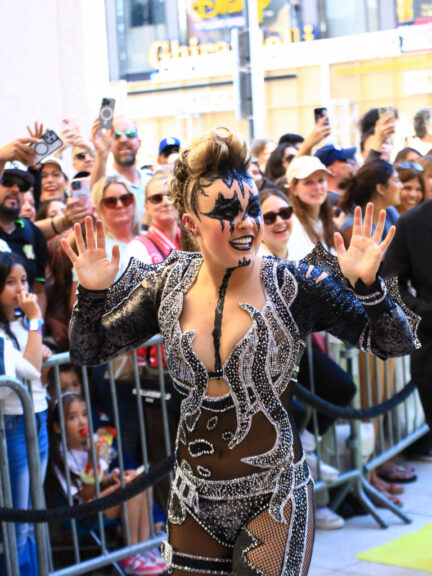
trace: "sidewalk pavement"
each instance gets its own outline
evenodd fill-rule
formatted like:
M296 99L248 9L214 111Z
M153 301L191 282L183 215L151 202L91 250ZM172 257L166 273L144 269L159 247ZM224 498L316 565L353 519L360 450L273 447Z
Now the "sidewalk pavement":
M416 461L409 461L416 468L417 478L416 482L405 484L405 492L400 496L404 504L403 509L412 520L412 524L406 524L388 510L379 509L380 513L390 527L383 530L370 515L364 516L357 516L346 521L345 526L338 530L317 530L311 566L308 576L425 576L427 572L368 562L356 559L357 554L391 541L400 536L411 533L427 525L432 523L432 489L431 485L432 463Z

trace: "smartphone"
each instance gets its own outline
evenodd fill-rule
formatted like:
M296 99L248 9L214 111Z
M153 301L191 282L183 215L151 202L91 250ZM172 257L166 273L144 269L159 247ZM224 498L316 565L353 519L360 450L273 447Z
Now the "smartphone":
M327 118L325 122L325 125L329 125L328 111L326 107L320 107L314 109L314 115L315 123L317 123L319 119L325 116L327 116Z
M51 155L52 153L63 145L62 141L56 133L52 130L48 130L47 132L40 137L38 142L30 145L33 148L37 155L36 164L38 163L46 157Z
M385 116L391 115L394 120L395 118L395 108L392 106L383 106L378 109L379 118L381 118Z
M102 100L100 109L99 114L99 119L100 127L104 129L109 130L112 128L112 124L114 115L115 99L113 98L107 98L103 97Z
M69 196L78 200L81 205L87 204L90 210L92 206L91 190L90 185L90 178L77 178L70 181L69 190Z

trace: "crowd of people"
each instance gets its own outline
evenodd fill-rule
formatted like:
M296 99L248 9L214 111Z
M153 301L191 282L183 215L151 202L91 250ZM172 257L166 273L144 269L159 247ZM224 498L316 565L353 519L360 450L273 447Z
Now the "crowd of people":
M377 108L366 113L359 124L360 149L336 147L331 140L331 127L326 116L319 119L310 135L282 134L277 142L270 137L250 143L251 156L229 137L214 138L214 149L205 151L207 139L190 148L173 136L161 140L154 166L138 166L140 139L133 118L115 117L112 130L102 130L97 119L87 133L63 123L63 147L37 164L33 146L44 131L42 123L28 129L29 134L0 147L0 325L5 373L30 381L37 421L42 468L52 505L68 495L66 476L70 476L74 502L90 501L95 495L95 475L99 478L102 494L108 494L120 486L115 449L106 457L103 440L112 424L112 408L105 366L92 371L92 389L98 409L92 415L98 462L96 467L91 455L88 418L79 372L72 364L60 372L61 385L54 386L53 374L42 370L43 360L56 353L70 350L68 326L82 279L74 257L101 246L118 266L111 283L129 271L131 258L141 263L163 266L172 251L201 252L205 260L218 269L218 242L202 232L202 226L234 227L235 216L243 212L256 222L263 215L263 239L257 254L288 261L301 261L319 244L332 255L341 256L359 234L359 213L369 223L365 234L389 243L397 231L381 266L384 276L398 273L403 300L422 318L420 334L424 347L412 354L412 371L429 425L432 412L431 357L428 352L432 342L432 281L427 253L432 205L432 109L422 109L415 115L413 135L407 134L406 148L397 151L391 146L397 114L380 115ZM18 509L29 506L29 479L22 410L14 393L2 390L13 501ZM133 377L127 374L127 353L115 362L123 455L127 464L126 483L135 478L142 461ZM337 405L348 406L357 390L350 376L327 354L324 332L314 331L310 342L316 394ZM314 432L323 436L335 420L320 414L316 431L303 405L293 399L293 418L312 478L332 481L340 471L317 458ZM154 510L148 510L146 493L128 502L131 544L149 539L149 514L160 513L160 527L166 523L168 490L154 491ZM404 482L415 481L415 470L398 461L385 463L370 479L377 489L398 505ZM204 186L200 180L219 155L232 170L216 169L228 189L230 173L240 182L241 197L229 204L220 192L213 208L210 204L214 179ZM193 329L192 308L200 311L203 320L209 316L209 307L200 294L206 293L206 281L199 276L195 284L190 280L181 322L184 337ZM161 574L168 568L157 549L121 560L125 574ZM20 523L16 529L21 574L37 574L32 527ZM180 398L173 403L170 417L175 426L185 417L190 455L195 447L205 454L209 443L194 430L192 404L180 414ZM228 393L222 375L232 357L227 349L220 352L228 361L223 365L215 339L215 370L208 370L207 380L215 386L207 398ZM315 527L323 529L341 528L345 520L328 506L328 495L315 506ZM223 320L231 309L221 286L218 304L220 318L214 329L220 339ZM298 367L298 381L308 387L312 386L306 351ZM160 435L147 434L154 462L163 455ZM413 448L420 456L432 459L432 442L429 436ZM142 348L138 352L149 369L157 367L156 352ZM212 342L196 340L196 351L205 360ZM171 519L172 538L182 547L184 535ZM298 506L310 504L308 476L304 477L307 494L298 497ZM65 421L67 456L61 440L60 413ZM104 515L124 521L120 509L109 509ZM227 545L229 528L213 538ZM198 466L203 479L216 464ZM202 222L196 207L199 201L203 214L213 220ZM258 307L260 295L249 295L250 301ZM238 408L242 427L249 417ZM237 241L246 249L250 234ZM210 557L219 552L206 541ZM225 155L227 146L233 158L239 156L238 164ZM186 356L186 339L177 341ZM67 169L65 159L71 154L72 170ZM188 519L192 534L202 537ZM212 436L209 418L205 438ZM176 521L179 526L183 512L177 511ZM212 536L218 531L209 524L208 531ZM252 191L245 205L245 189ZM96 240L90 221L96 222ZM177 281L180 287L186 280L180 275ZM158 325L152 319L149 329Z

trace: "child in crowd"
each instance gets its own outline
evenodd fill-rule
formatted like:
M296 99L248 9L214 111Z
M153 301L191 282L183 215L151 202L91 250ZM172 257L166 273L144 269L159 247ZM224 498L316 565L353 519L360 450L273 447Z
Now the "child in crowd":
M50 452L49 469L51 476L56 478L63 494L67 494L67 486L65 466L69 468L71 484L71 493L77 503L91 501L95 495L95 475L100 482L101 498L120 488L120 478L118 469L108 472L109 463L104 448L104 439L96 434L95 443L97 458L96 472L94 469L88 432L88 420L86 403L81 395L75 392L67 391L60 398L63 409L66 435L67 453L65 458L62 447L59 402L56 398L53 402L49 420L50 443ZM146 491L127 501L127 506L130 540L132 545L145 541L149 538L149 520ZM126 575L153 575L162 574L167 568L158 550L154 549L148 552L136 554L120 561L121 566ZM110 519L121 517L123 524L122 506L119 505L104 511L104 516ZM129 483L137 476L135 470L126 470L124 482Z
M35 294L30 293L24 262L19 256L13 253L0 253L0 335L7 350L5 361L15 364L17 379L29 381L35 415L37 437L40 455L42 477L44 479L48 457L47 410L48 406L45 389L41 381L41 369L43 357L42 332L42 315ZM3 404L6 440L13 506L19 509L28 509L30 505L30 480L24 419L22 405L17 395L9 388L1 388L0 394ZM23 523L16 523L16 536L19 568L21 576L37 576L38 572L33 526ZM3 562L4 558L0 557L1 574L5 573Z

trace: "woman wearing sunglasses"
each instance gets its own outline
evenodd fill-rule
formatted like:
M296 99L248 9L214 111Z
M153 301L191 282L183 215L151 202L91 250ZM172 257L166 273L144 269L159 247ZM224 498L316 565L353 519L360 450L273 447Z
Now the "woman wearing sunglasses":
M298 260L306 256L319 241L327 250L334 252L335 245L333 236L336 230L333 220L331 206L327 199L327 182L326 175L328 171L324 164L315 156L300 156L294 158L289 166L286 174L289 187L289 196L294 212L292 219L292 232L288 244L289 259Z
M275 256L281 259L288 259L288 241L290 237L292 226L291 217L293 213L293 209L289 204L285 195L278 190L265 188L260 193L261 208L264 222L263 235L261 250L262 254Z
M400 215L424 201L425 197L425 186L423 178L423 174L424 170L422 165L417 162L406 162L408 161L396 164L396 169L402 185L400 192L400 203L395 207Z
M150 225L147 231L129 244L126 254L127 261L132 256L146 263L156 264L162 262L168 256L171 251L180 249L180 233L178 213L171 201L169 195L168 180L172 175L172 168L160 168L152 177L146 186L145 215Z

